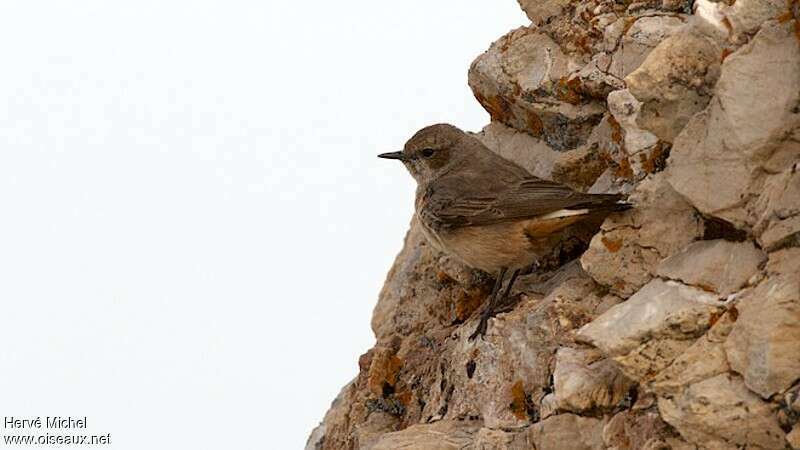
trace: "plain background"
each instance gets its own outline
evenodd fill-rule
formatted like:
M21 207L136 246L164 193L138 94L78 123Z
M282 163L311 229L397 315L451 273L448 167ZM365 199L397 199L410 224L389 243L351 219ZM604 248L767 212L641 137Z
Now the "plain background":
M375 158L376 153L397 150L416 129L443 120L478 131L489 119L465 84L469 63L503 33L527 22L514 0L360 1L16 1L0 2L0 302L0 417L88 416L88 434L112 433L112 448L300 449L342 386L357 374L357 357L374 344L368 321L381 286L401 243L412 213L413 181L399 164Z

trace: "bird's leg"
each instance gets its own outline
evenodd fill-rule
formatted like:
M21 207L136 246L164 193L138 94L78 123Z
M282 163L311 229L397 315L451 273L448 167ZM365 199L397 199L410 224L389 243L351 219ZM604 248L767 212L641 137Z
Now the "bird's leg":
M514 306L507 304L509 295L514 284L517 278L520 274L522 270L518 269L513 272L509 281L503 294L500 298L497 307L494 312L497 313L510 311Z
M497 296L503 283L503 280L508 269L504 267L500 269L500 270L489 298L489 301L481 313L479 323L475 331L470 335L469 340L474 340L476 337L484 335L486 331L488 320L492 315L492 313L497 303Z

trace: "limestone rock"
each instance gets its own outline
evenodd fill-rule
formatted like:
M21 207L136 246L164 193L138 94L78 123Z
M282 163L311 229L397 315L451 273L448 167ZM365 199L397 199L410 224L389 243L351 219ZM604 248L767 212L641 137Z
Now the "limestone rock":
M727 312L716 321L711 329L690 346L665 369L658 374L647 386L660 396L667 396L679 393L687 386L721 374L727 373L730 369L723 344L730 332L737 316L737 311L734 309Z
M625 374L639 381L649 380L666 367L679 355L691 345L694 340L710 327L714 315L719 313L722 307L717 297L701 290L670 281L653 280L625 302L613 307L579 331L578 337L597 347L618 362Z
M696 0L691 4L694 18L691 24L693 30L710 38L723 45L729 41L730 37L730 25L727 21L727 18L721 13L722 2L717 0Z
M763 282L741 299L737 306L739 317L725 344L725 349L732 368L743 376L747 387L765 398L789 388L796 380L800 379L800 308L800 274L794 274L774 277Z
M595 184L597 180L606 170L610 165L608 160L595 146L585 145L578 149L562 153L562 156L554 164L551 176L552 180L569 186L578 191L586 191ZM611 193L614 192L610 189L602 193Z
M730 33L731 39L735 42L747 41L746 35L751 34L755 31L766 21L777 17L786 12L787 7L787 3L779 0L738 0L729 5L721 2L719 6L720 12L727 21L730 27Z
M724 295L728 295L744 287L750 278L758 272L760 265L766 260L766 256L750 242L731 242L718 239L692 243L680 252L673 255L661 262L658 269L658 275L664 278L678 280L686 284Z
M562 347L556 352L556 363L553 375L554 379L554 397L555 405L558 409L578 413L591 410L609 410L619 405L634 385L631 381L624 376L613 362L605 358L597 350Z
M710 100L713 88L719 75L719 66L721 50L713 40L693 32L686 32L670 36L651 52L643 63L625 79L628 90L643 104L638 119L639 126L651 132L664 141L672 142L692 117L696 113L704 109Z
M509 432L482 427L482 422L475 420L443 420L431 423L413 425L400 431L383 434L378 441L367 446L362 446L361 450L391 450L407 448L411 449L430 450L526 450L530 448L524 433L518 432Z
M685 19L678 15L647 15L636 17L625 17L618 19L627 30L621 38L614 44L612 62L606 71L619 78L623 79L642 64L653 49L663 42L668 37L684 27Z
M698 450L698 447L679 438L672 438L660 439L654 438L645 443L641 450Z
M593 126L599 122L605 109L601 103L581 94L580 80L571 75L570 67L575 64L550 37L531 28L520 28L502 37L474 61L469 71L469 84L478 100L490 114L492 119L541 138L555 150L566 150L575 148L586 140Z
M397 259L398 263L390 270L373 312L372 327L378 340L389 339L394 333L409 334L423 323L432 322L442 325L450 323L455 320L464 320L478 307L490 288L490 280L474 278L472 284L466 286L455 283L445 274L440 274L438 263L441 254L431 249L414 219L402 250ZM412 285L406 281L421 272L426 273L427 277ZM452 264L461 265L453 260ZM463 266L464 271L471 270ZM421 302L421 297L427 300Z
M800 245L800 174L799 170L800 162L789 168L768 178L765 182L761 193L754 203L754 210L759 217L754 226L760 245L769 251ZM800 141L788 144L796 148L787 154L791 157L793 153L800 160Z
M578 190L584 191L589 188L609 165L609 161L593 146L586 145L572 151L560 152L553 149L542 140L498 122L492 122L483 129L476 137L490 149L504 158L514 161L526 169L532 174L540 178L549 179L566 184Z
M703 233L703 223L688 203L682 198L658 174L640 183L630 198L637 208L608 218L597 236L592 239L589 248L580 259L586 271L598 282L609 287L614 292L626 298L652 279L661 260L679 251Z
M796 424L793 428L791 432L787 434L786 439L788 443L793 450L800 450L800 424Z
M667 37L683 28L686 20L685 16L678 14L626 14L608 12L599 14L590 20L595 30L602 30L602 40L592 46L593 55L589 63L579 70L578 75L585 91L595 97L604 97L611 91L625 88L624 78L640 66L650 52Z
M607 113L592 131L585 144L572 151L562 152L562 157L557 160L553 168L551 178L555 181L567 184L578 190L583 191L589 190L596 193L608 193L629 192L632 188L633 174L630 172L619 126L611 115ZM599 186L598 181L606 174L605 186Z
M526 435L522 432L505 431L492 429L483 427L479 430L473 442L472 447L467 447L467 450L530 450L530 445Z
M765 232L759 236L758 240L766 249L773 250L800 245L800 215L796 215L784 220L773 221Z
M627 168L629 179L640 180L650 174L658 172L664 169L670 148L670 144L661 140L651 132L641 129L637 123L642 104L626 89L610 92L607 98L609 111L614 119L612 124L617 130L616 134L612 136L612 141L620 145L624 156L619 162Z
M763 449L780 449L784 447L784 435L769 405L748 390L740 379L725 373L691 385L680 394L670 397L659 397L658 406L661 414L665 421L672 425L685 439L703 448L730 449L742 448Z
M531 294L523 296L514 310L490 320L486 337L473 343L467 339L476 323L473 319L447 341L446 354L441 356L440 364L430 364L431 386L425 394L425 406L420 413L423 418L442 416L445 420L480 415L488 428L513 428L522 426L536 419L541 413L531 399L541 399L550 388L550 380L556 350L561 344L570 342L568 334L595 317L594 309L602 299L594 293L597 285L584 273L578 272L557 285L553 290L543 297ZM528 280L522 279L519 287L528 291L537 289L528 284ZM409 355L417 353L409 348Z
M521 7L525 12L531 21L535 24L540 25L548 21L552 18L561 14L569 4L569 0L546 0L542 1L532 0L518 0Z
M526 133L507 126L499 122L492 122L483 129L476 137L491 150L503 157L519 164L535 176L546 179L550 178L554 165L562 154L549 147L545 142Z
M467 421L441 421L430 424L424 424L414 425L403 430L384 434L374 445L362 446L361 450L393 450L403 448L412 448L422 450L461 450L471 445L477 432L480 428L480 424Z
M675 140L668 162L667 174L670 184L702 213L721 218L741 228L751 228L760 217L771 215L771 211L748 212L749 204L757 199L761 192L768 172L773 173L784 170L797 155L797 144L792 141L792 131L800 125L800 116L796 107L800 101L800 48L788 27L767 23L750 42L726 58L709 107L697 115Z
M609 111L625 131L624 140L624 148L629 156L633 156L646 149L655 146L659 140L655 135L638 127L636 123L641 107L641 103L631 94L629 90L625 89L611 92L608 96L608 103Z
M641 410L632 409L619 412L608 421L603 430L603 440L607 448L619 450L637 450L646 448L670 448L669 441L678 441L679 439L675 432L662 420L656 408L649 408ZM656 444L661 443L661 447Z
M605 422L598 419L570 414L560 414L546 419L531 426L528 435L530 441L536 450L600 450L604 448L602 436L602 432Z
M340 392L336 398L332 403L322 422L312 431L306 443L305 450L320 450L328 448L345 447L348 445L340 438L341 428L345 428L347 423L347 417L350 411L350 403L355 395L356 387L355 380L347 384Z
M771 274L795 274L800 273L800 247L792 247L770 253L766 268L766 271Z

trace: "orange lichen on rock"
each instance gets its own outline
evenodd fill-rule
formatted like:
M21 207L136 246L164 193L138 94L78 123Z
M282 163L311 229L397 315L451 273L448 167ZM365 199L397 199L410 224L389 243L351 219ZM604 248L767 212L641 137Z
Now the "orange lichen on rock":
M511 386L511 396L512 400L510 406L510 408L514 416L520 420L527 420L528 418L526 402L527 404L527 399L522 380L519 380Z
M539 116L535 113L531 111L526 111L526 124L531 135L535 137L540 137L543 133L544 128L543 123Z
M621 248L623 243L622 240L618 240L609 238L606 236L601 237L601 241L604 245L609 251L609 252L614 253L618 252Z
M668 158L670 146L663 141L660 141L648 152L640 154L640 160L642 168L646 174L651 174L663 170L666 164L666 159Z
M488 292L482 288L474 288L467 291L462 290L455 298L455 313L457 321L465 321L478 308L487 296Z
M392 388L397 384L398 374L402 366L402 361L388 349L379 349L373 356L368 372L368 385L371 392L378 396L383 396L387 386Z
M555 92L556 97L560 100L570 104L577 105L581 103L583 99L582 92L582 86L580 78L576 77L570 78L563 77L557 82Z
M624 143L623 140L623 130L621 125L616 119L613 115L608 115L608 122L612 130L611 134L611 138L614 143L622 147Z
M489 113L492 119L500 122L507 123L511 120L512 116L509 102L500 95L494 95L487 98L476 92L475 97L480 103Z
M618 166L614 174L619 178L629 179L633 179L634 173L630 163L627 158L623 158L622 160L618 162Z

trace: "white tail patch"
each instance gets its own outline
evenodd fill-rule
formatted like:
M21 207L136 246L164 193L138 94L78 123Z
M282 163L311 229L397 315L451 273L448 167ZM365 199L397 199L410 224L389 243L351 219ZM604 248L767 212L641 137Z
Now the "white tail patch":
M539 219L547 220L548 219L554 219L565 218L575 216L584 215L589 213L589 209L587 208L585 209L572 210L566 209L558 210L545 215L539 216Z

